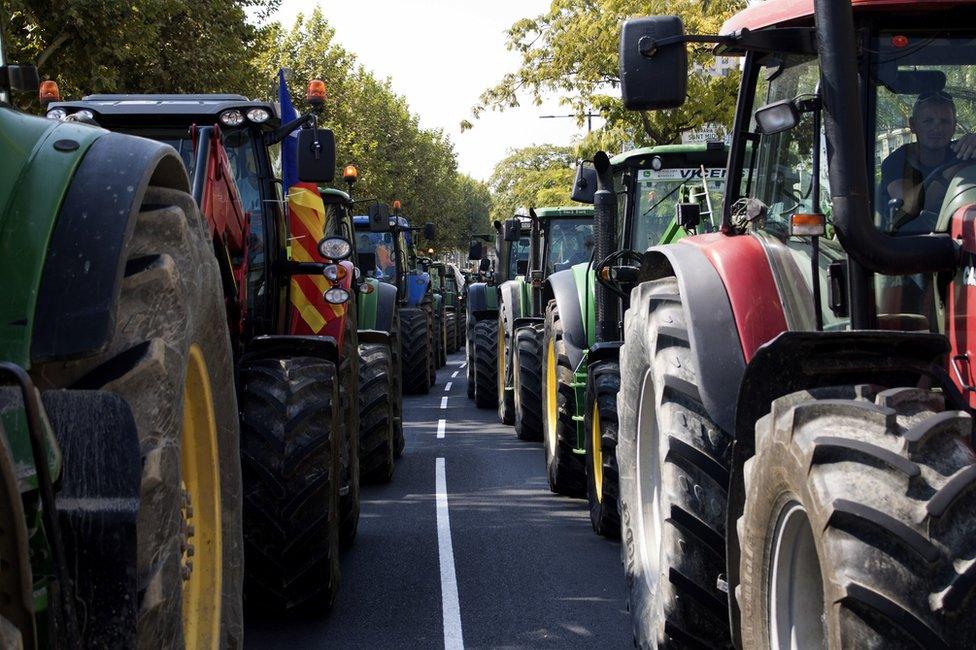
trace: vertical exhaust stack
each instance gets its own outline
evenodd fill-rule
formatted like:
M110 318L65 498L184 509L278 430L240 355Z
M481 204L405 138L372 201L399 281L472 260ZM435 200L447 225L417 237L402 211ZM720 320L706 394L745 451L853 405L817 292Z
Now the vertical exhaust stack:
M956 245L947 234L895 237L883 234L874 227L870 201L870 185L867 177L865 139L858 74L857 37L854 26L852 5L849 0L815 0L817 46L820 62L826 135L829 143L828 158L833 223L844 246L853 259L871 271L889 275L933 272L955 268L958 256Z
M613 243L615 234L616 210L616 199L613 189L609 158L606 153L601 151L594 155L594 166L597 172L597 190L594 195L594 246L593 265L597 265L613 252ZM594 282L595 297L596 341L612 341L619 339L618 326L619 316L618 303L615 297L610 295L606 287L598 282Z

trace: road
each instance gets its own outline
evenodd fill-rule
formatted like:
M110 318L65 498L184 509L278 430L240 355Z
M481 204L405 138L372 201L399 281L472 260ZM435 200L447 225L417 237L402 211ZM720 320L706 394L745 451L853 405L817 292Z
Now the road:
M555 496L548 490L541 444L518 441L512 428L501 424L494 411L480 410L467 398L462 354L451 355L429 395L404 398L407 446L390 485L364 486L358 539L342 560L342 582L336 606L328 615L283 621L264 619L249 611L245 634L247 648L448 648L632 648L619 544L596 537L590 527L584 501ZM438 420L444 419L442 438L438 438Z

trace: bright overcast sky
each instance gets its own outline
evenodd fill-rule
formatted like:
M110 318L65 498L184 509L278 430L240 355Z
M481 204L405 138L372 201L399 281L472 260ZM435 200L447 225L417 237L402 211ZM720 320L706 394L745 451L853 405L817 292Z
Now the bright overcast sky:
M460 133L459 122L470 117L470 110L483 90L498 81L505 72L517 69L518 55L505 49L505 30L520 17L537 15L547 10L549 0L363 0L356 2L329 0L284 0L276 18L288 27L299 12L309 13L317 3L336 31L336 40L359 57L360 62L380 77L391 77L395 91L405 96L424 127L444 129L456 146L461 171L487 181L496 162L511 148L543 143L568 144L576 136L585 133L572 119L539 119L539 115L568 113L554 102L536 108L527 97L520 108L482 114L472 130Z

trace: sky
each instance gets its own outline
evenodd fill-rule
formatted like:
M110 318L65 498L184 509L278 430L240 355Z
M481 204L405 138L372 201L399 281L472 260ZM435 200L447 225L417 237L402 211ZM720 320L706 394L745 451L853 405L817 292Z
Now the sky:
M394 90L406 97L413 112L419 114L423 128L442 128L456 145L460 172L487 181L495 164L512 148L545 143L568 145L574 137L585 134L586 126L578 128L574 119L539 119L540 115L569 114L554 100L538 108L526 96L520 108L484 113L471 130L461 133L459 123L468 118L482 91L500 80L504 73L518 69L519 57L506 49L505 30L520 18L545 13L550 0L360 0L356 2L329 0L284 0L275 18L289 27L298 13L309 13L317 4L336 31L336 40L357 55L361 63L381 78L391 77Z

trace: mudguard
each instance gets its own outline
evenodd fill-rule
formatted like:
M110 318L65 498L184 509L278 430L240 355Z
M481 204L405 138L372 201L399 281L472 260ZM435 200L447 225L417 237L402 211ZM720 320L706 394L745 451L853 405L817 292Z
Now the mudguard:
M467 289L467 303L466 307L468 324L471 328L476 321L488 318L497 318L498 304L497 287L482 282L469 285Z
M430 285L430 277L428 273L424 272L410 272L405 275L406 292L405 299L407 306L418 306L422 303Z
M947 408L968 410L966 401L947 373L946 357L950 350L949 342L944 336L929 333L888 331L843 331L837 332L787 331L759 348L743 372L739 386L734 423L734 437L726 525L726 547L729 594L734 594L739 581L738 569L740 552L736 524L743 511L745 496L743 465L755 452L755 424L769 410L772 401L779 397L801 390L819 387L858 384L879 384L889 386L917 386L923 380L942 389L947 399ZM736 646L740 647L740 614L736 601L731 598L731 613Z
M550 300L555 300L559 311L559 317L563 327L563 340L570 364L574 369L578 368L583 359L584 352L589 346L586 329L583 322L583 313L581 307L580 291L577 285L577 277L573 269L567 269L552 274L546 279L543 289L543 304L548 305Z
M84 615L79 621L83 634L81 647L135 647L139 596L136 569L136 531L139 506L142 459L137 430L128 404L116 395L101 391L53 390L42 393L44 408L59 444L63 460L63 469L56 501L68 566L71 574L76 602L85 604L77 610Z
M392 329L394 315L396 308L397 290L395 286L385 282L381 282L372 277L365 281L373 287L373 291L369 293L358 292L357 301L357 309L358 327L361 332L368 330L377 330L389 333Z
M35 309L30 353L33 362L87 356L97 353L107 344L113 333L117 300L124 271L123 249L135 226L135 216L141 208L139 201L149 184L189 191L189 182L181 160L170 146L151 140L107 132L92 144L76 172L61 206L46 258Z
M360 345L365 344L389 344L391 339L391 332L372 329L360 329L358 332L358 341Z
M269 358L285 358L299 356L306 356L324 359L338 363L339 352L337 343L334 338L325 336L296 336L268 335L253 338L247 348L238 365L258 359Z
M499 300L499 320L505 331L505 335L509 340L513 340L516 321L526 316L531 316L531 307L527 300L527 285L522 277L502 283L498 288Z

